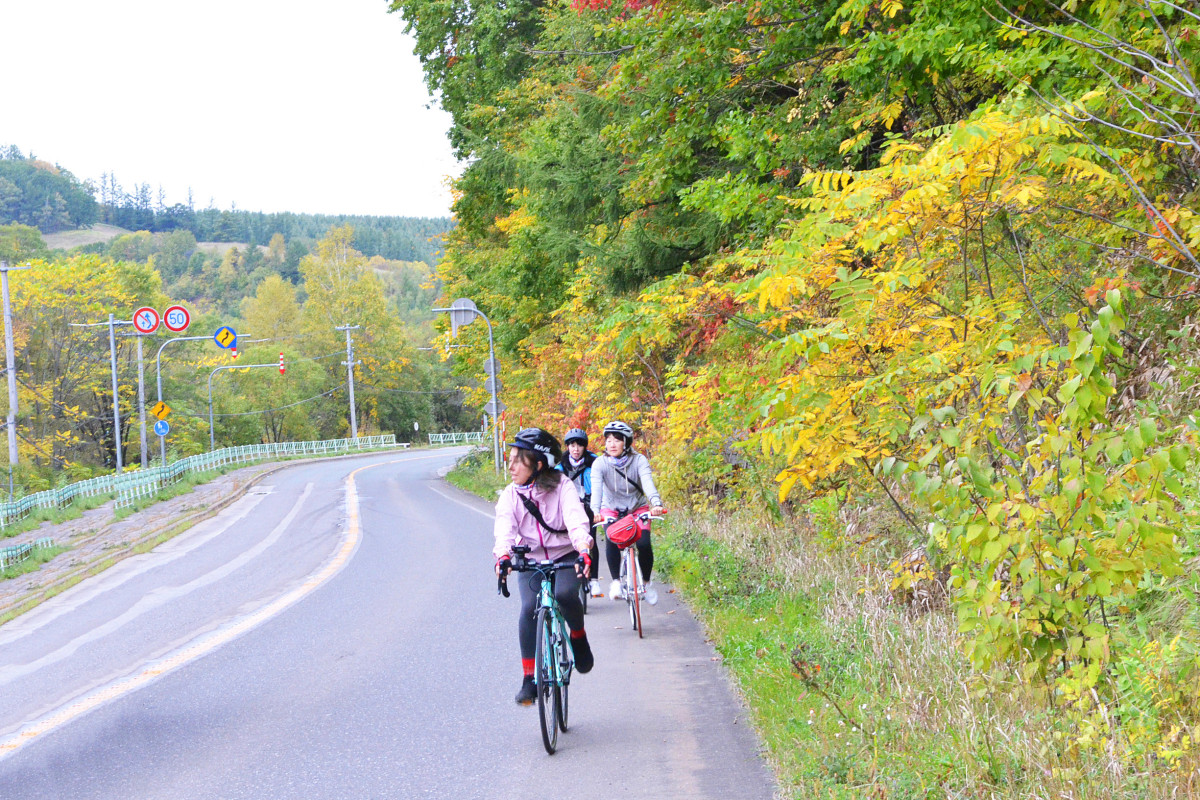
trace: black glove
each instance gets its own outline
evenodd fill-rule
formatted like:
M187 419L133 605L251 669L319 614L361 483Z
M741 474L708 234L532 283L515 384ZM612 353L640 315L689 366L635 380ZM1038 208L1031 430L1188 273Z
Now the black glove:
M507 555L497 562L499 569L497 592L507 598L510 594L507 585L507 576L512 567L512 561Z
M590 576L592 565L590 554L585 553L578 556L575 563L576 571L577 575L587 580Z

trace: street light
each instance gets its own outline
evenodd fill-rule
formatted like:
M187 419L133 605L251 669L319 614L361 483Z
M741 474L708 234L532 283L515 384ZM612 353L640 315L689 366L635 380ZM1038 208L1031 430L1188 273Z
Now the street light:
M499 365L495 358L492 324L486 315L481 312L470 299L460 298L455 300L449 308L433 308L434 313L451 313L452 334L456 336L458 327L468 324L477 316L484 320L488 328L489 360L488 366L485 370L490 376L490 385L491 401L489 411L492 418L494 467L498 475L501 471L501 465L498 418L501 409L498 401Z
M234 369L269 368L282 369L281 362L267 364L231 365L219 366L212 371L208 379L208 399L210 434L210 452L215 449L215 435L212 390L212 380L216 373L223 370Z

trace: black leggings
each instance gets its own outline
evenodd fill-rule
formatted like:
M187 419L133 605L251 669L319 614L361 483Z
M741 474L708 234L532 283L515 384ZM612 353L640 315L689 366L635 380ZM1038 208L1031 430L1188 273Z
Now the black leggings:
M533 659L536 645L536 616L542 576L536 572L513 573L517 580L521 602L518 630L521 655L522 659ZM571 631L584 630L584 613L578 595L581 579L574 571L565 569L554 572L554 594L561 611ZM573 562L577 556L573 553L559 560L559 564Z
M650 582L654 559L650 530L648 529L642 532L636 544L638 561L644 582ZM619 579L622 558L621 551L611 540L607 540L606 547L606 557L610 573L614 581Z

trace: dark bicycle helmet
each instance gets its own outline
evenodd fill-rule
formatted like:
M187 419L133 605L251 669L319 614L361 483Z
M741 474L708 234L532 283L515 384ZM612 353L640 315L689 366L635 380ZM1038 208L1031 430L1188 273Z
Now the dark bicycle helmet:
M563 441L564 445L568 445L573 442L579 442L586 448L588 444L588 437L586 432L579 428L573 428L567 432Z
M614 420L607 424L603 430L604 435L614 434L623 438L627 446L633 443L634 431L630 426L623 422L618 420Z
M539 428L526 428L519 432L508 446L531 451L545 459L548 468L553 468L561 461L562 451L558 441L551 433Z

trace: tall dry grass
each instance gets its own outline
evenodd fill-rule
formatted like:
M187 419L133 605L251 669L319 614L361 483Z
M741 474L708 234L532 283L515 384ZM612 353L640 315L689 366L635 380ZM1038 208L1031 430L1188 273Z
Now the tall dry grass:
M785 784L798 797L829 797L1066 798L1200 798L1200 764L1194 756L1172 770L1153 760L1131 761L1124 750L1117 720L1106 746L1076 748L1074 725L1063 709L1052 704L1046 688L1024 682L1016 664L981 675L964 656L954 613L945 607L918 614L892 600L886 565L904 534L885 506L866 514L821 521L805 514L786 526L749 516L678 515L669 534L684 551L709 542L744 570L737 578L745 591L805 598L818 610L806 623L821 630L799 630L793 620L782 620L774 634L782 651L790 649L797 638L827 641L832 651L850 654L837 662L837 674L820 673L801 693L798 678L793 691L758 687L756 681L783 687L796 667L778 659L772 669L754 663L742 669L729 659L760 724L775 728L762 731ZM725 619L713 633L718 646L733 652L738 627L727 620L730 597L700 591L692 599L704 619ZM779 715L777 705L793 703L795 714ZM831 709L848 709L844 718Z

